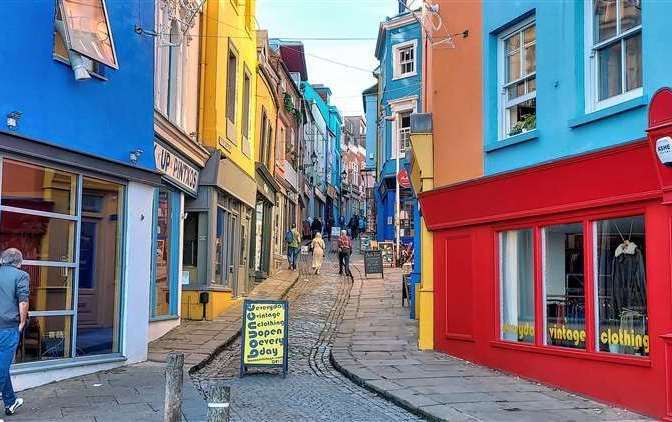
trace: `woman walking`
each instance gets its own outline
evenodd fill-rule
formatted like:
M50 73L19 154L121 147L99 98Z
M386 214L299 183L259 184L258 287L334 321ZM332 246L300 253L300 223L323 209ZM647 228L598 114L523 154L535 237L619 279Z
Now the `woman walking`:
M341 230L341 234L338 240L339 269L339 275L342 275L345 266L345 274L350 277L352 276L349 266L349 262L352 251L352 244L350 239L347 234L347 230Z
M313 255L312 266L315 274L319 274L323 262L325 247L325 243L322 237L322 234L318 232L315 236L311 243L311 247Z

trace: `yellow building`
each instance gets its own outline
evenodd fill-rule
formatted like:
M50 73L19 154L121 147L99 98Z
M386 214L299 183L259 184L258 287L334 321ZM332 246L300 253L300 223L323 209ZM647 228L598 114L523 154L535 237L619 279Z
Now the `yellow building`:
M199 133L205 146L212 153L200 175L198 197L184 204L188 215L197 215L197 241L189 252L198 263L195 277L190 277L189 285L183 288L182 304L185 317L195 319L206 318L211 319L220 314L232 303L232 299L246 294L252 287L249 257L257 189L255 177L255 144L257 57L257 46L255 24L255 0L206 0L201 21L201 48L199 108Z

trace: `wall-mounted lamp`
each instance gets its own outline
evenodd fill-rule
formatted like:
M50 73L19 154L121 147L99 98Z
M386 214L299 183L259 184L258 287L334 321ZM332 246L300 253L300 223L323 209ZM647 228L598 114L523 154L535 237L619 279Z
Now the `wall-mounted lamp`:
M139 148L129 152L129 160L133 165L137 164L137 163L141 156L144 152L143 150Z
M16 130L20 119L22 115L22 113L17 111L13 111L7 114L6 124L8 129L12 131Z

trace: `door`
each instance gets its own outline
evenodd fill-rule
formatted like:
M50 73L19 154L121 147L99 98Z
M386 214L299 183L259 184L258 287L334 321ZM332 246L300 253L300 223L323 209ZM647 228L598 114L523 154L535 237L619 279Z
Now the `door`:
M96 327L98 323L95 311L97 308L97 298L95 286L95 275L96 271L95 264L96 251L97 219L86 218L81 221L79 268L78 312L78 325L85 327Z
M248 244L249 246L248 238L251 225L249 214L244 210L245 215L241 216L240 232L239 239L239 254L238 267L237 282L239 286L238 291L238 295L245 295L248 291L249 284L248 267Z

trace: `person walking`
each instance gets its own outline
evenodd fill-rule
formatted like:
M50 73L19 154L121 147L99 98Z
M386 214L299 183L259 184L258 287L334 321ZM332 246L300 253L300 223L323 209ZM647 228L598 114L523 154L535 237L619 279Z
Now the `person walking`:
M352 251L352 244L351 240L348 236L346 230L341 230L341 234L338 240L339 271L339 275L343 275L343 271L345 267L345 274L350 277L352 276L349 266L349 262Z
M12 415L16 413L17 409L23 405L23 399L15 396L9 371L19 342L20 335L27 323L29 304L29 274L20 270L23 260L22 252L14 248L9 248L0 254L0 387L6 415Z
M290 270L297 270L297 262L300 249L301 238L295 224L292 224L292 228L285 234L285 239L287 243L287 254L289 266Z
M319 217L315 217L311 225L312 235L314 239L316 233L322 233L322 223Z
M350 220L349 225L351 231L352 237L352 239L357 239L359 227L359 223L357 215L353 215Z
M323 262L325 250L325 243L322 237L321 233L316 233L316 237L312 240L311 244L312 254L313 252L312 268L315 274L319 274Z
M330 242L331 240L331 233L334 222L333 218L331 217L330 216L327 220L326 225L326 232L327 238Z

